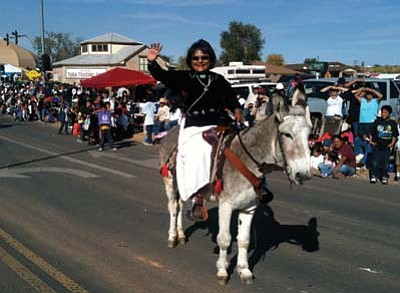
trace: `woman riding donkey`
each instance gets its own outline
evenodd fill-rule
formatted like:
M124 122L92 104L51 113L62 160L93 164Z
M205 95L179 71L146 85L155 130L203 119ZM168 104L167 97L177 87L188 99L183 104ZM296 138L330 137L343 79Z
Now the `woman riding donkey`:
M210 71L216 63L216 56L214 50L208 42L201 39L191 45L187 53L186 62L190 70L180 71L165 71L156 61L162 49L161 44L152 44L148 52L149 70L154 77L170 88L180 92L183 99L183 117L180 126L176 167L177 184L181 199L185 201L193 196L201 189L209 185L210 179L210 172L212 147L203 137L203 133L230 120L228 112L234 113L235 120L242 120L242 112L233 89L223 76ZM197 199L198 203L203 201Z

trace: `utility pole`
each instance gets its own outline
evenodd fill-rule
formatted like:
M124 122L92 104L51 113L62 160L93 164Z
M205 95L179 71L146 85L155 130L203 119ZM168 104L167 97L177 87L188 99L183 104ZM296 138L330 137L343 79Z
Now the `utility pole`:
M44 33L44 22L43 5L43 0L39 0L40 2L40 16L41 30L40 28L41 36L42 54L41 59L45 53ZM42 72L42 77L43 87L45 87L45 72Z
M26 35L22 35L18 34L18 32L16 29L15 31L11 33L14 37L13 37L15 40L15 44L18 45L18 41L19 37L23 37Z
M2 38L6 41L7 47L9 44L9 40L10 38L9 33L6 33L6 37L4 38Z

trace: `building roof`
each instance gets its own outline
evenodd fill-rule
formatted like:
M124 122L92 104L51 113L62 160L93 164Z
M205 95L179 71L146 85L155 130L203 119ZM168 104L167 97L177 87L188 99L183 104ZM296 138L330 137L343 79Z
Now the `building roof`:
M137 45L142 44L144 43L129 38L124 36L117 33L112 32L110 33L104 34L81 42L81 44L104 43L122 44L131 45Z
M142 45L130 45L125 47L121 49L117 52L113 54L84 54L76 56L54 63L53 64L54 67L69 66L74 65L72 66L109 65L121 65L132 56L136 55L141 51L146 48L146 45L140 44Z
M0 64L10 64L17 67L24 68L36 68L35 54L28 50L21 47L10 42L8 47L6 41L0 38Z
M272 64L264 62L258 61L253 62L254 65L265 65L266 67L266 75L278 75L276 74L285 75L293 75L300 72L291 69L284 66L279 66Z

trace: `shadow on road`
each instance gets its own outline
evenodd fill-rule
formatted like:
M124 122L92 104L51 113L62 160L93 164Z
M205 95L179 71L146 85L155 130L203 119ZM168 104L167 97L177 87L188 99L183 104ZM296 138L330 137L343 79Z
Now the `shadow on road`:
M310 218L307 225L281 225L274 217L274 211L267 205L260 205L256 210L252 225L251 236L251 244L249 248L249 266L251 270L262 260L264 260L265 256L268 251L277 249L281 243L287 243L298 246L303 250L311 253L319 250L319 243L318 238L320 233L317 230L317 218ZM198 229L207 230L213 242L217 243L216 239L218 232L218 208L213 208L209 210L209 219L205 222L196 223L185 230L185 234L188 240ZM231 229L232 241L236 242L237 231L238 213L236 212L232 214ZM236 265L237 259L237 254L231 260L228 270L231 275ZM214 253L218 253L218 245L214 249Z

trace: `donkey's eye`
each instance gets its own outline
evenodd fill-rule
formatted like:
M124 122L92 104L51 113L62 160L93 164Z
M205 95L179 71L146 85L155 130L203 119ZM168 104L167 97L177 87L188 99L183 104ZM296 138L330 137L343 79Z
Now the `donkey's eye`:
M287 138L292 139L293 139L293 136L289 133L281 133L281 135Z

